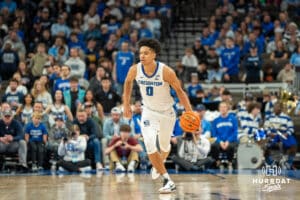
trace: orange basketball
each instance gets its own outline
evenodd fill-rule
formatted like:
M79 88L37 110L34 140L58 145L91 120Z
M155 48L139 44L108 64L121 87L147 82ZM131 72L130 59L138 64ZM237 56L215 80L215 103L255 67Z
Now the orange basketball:
M200 125L200 115L199 117L198 113L192 111L188 111L183 113L180 118L180 125L183 130L183 131L188 132L193 132L199 129Z

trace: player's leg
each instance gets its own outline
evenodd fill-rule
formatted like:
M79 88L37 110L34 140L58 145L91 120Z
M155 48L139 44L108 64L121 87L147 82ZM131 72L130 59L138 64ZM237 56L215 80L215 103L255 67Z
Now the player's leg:
M175 124L176 118L174 110L173 109L167 112L166 111L166 116L164 116L160 117L160 124L158 137L160 149L162 160L164 160L168 157L171 147L171 143L170 145L171 139L171 135L172 135ZM160 194L161 193L169 193L175 190L176 188L167 171L162 175L164 179L164 183L163 187L159 189Z
M156 143L157 131L159 126L157 118L154 114L153 112L146 110L148 109L143 109L143 112L141 122L141 131L143 136L146 149L149 159L152 165L159 173L160 174L164 174L166 171L160 154L157 150Z

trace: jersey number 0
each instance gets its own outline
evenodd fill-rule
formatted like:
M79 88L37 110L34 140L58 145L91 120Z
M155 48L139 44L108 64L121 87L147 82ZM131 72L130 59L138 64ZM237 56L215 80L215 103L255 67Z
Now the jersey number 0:
M153 87L149 86L147 87L146 88L146 95L151 96L153 96Z

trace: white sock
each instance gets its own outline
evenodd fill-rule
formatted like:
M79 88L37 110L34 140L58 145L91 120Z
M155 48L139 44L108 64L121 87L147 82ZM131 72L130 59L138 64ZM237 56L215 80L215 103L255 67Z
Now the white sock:
M162 175L163 177L164 178L170 180L171 180L171 179L168 173L166 173Z
M131 165L135 166L135 162L137 162L133 160L131 161L130 161L129 165Z

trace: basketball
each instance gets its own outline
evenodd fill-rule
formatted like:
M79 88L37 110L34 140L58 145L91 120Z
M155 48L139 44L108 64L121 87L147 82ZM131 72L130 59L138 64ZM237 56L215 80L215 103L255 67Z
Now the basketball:
M183 131L188 132L192 132L197 131L200 125L200 117L197 113L192 111L188 111L183 113L180 118L180 125L183 130Z

